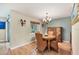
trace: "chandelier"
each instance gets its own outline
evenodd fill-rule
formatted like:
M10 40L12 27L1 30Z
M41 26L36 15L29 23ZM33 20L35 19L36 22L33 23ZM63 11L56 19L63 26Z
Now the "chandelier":
M51 17L48 16L48 12L44 13L46 14L45 18L43 18L43 23L48 23L52 20Z

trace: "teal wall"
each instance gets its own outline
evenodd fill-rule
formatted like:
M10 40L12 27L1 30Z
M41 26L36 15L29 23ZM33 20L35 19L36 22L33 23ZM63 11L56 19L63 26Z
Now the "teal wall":
M66 18L54 19L48 24L48 27L63 27L63 40L66 41L70 41L70 37L71 27L70 23L71 21L71 17L64 17Z

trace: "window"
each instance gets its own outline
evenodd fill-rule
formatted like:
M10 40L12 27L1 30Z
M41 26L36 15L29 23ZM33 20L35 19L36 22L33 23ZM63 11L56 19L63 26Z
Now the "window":
M39 24L41 23L31 21L31 32L34 33L38 31L39 31Z

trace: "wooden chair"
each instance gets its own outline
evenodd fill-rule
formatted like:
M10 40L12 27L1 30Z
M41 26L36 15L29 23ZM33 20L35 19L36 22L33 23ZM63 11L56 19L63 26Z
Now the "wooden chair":
M42 39L42 34L40 33L35 33L36 38L37 42L37 47L38 51L43 52L45 49L47 45L47 42Z
M56 30L56 36L58 37L58 41L61 42L63 42L62 37L63 39L62 33L62 29L64 28L60 27L57 27Z
M59 42L58 45L59 50L58 48L58 50L59 54L64 55L71 55L71 49L70 42L61 42L63 43Z

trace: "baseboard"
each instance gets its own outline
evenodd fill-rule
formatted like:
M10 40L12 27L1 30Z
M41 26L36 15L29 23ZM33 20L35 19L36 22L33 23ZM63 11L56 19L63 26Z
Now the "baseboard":
M35 41L29 41L31 42L24 43L24 44L13 47L10 48L11 50L21 47L25 45L27 45Z

